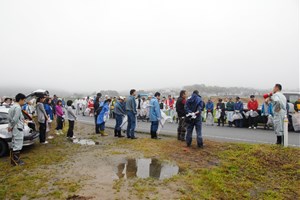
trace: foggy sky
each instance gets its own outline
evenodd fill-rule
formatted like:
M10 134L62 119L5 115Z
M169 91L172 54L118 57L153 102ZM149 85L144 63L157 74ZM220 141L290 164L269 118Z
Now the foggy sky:
M172 0L84 0L20 1L2 0L0 4L0 85L20 85L47 89L47 87L76 91L93 91L105 89L124 90L132 88L145 89L168 87L180 87L190 84L199 84L262 88L270 88L277 82L282 83L284 88L299 89L299 0L186 0L182 1Z

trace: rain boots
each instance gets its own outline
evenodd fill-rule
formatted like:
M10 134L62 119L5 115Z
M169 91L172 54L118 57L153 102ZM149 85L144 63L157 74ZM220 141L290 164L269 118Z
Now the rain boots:
M100 132L101 136L108 136L108 134L103 131L105 130L101 130Z
M10 154L10 158L12 167L13 166L21 166L25 164L20 158L20 151L12 151L11 149Z
M114 137L118 137L118 132L115 128L114 131Z

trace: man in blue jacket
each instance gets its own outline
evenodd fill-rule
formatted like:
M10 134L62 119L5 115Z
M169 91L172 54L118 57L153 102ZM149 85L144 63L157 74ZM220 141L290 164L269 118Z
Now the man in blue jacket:
M240 97L236 97L236 103L234 104L234 108L235 114L240 114L241 118L242 119L236 119L235 121L235 125L237 129L238 127L241 128L243 127L243 102L241 102Z
M206 105L206 110L208 115L209 111L212 115L213 117L214 115L213 114L214 108L214 104L211 99L209 99Z
M151 123L151 131L150 129L151 134L151 138L154 139L160 139L157 136L157 132L159 125L159 123L161 119L161 114L159 102L161 94L158 92L156 92L154 96L150 101L150 109L149 116Z
M130 92L130 96L128 98L126 102L126 108L128 119L127 134L127 138L136 139L138 138L136 137L135 136L136 121L137 109L135 97L136 95L136 90L134 89L133 88Z
M201 115L202 107L203 105L201 96L199 95L199 91L195 90L197 91L194 91L190 99L188 99L186 103L185 108L187 115L188 120L187 121L187 135L186 137L187 147L190 147L192 143L192 135L194 127L196 128L197 138L197 144L199 148L203 148L202 128L202 122Z

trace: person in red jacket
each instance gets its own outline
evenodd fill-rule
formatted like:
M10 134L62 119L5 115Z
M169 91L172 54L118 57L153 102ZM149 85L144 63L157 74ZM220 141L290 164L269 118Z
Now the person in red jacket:
M249 119L249 129L253 128L254 129L258 128L257 127L257 120L258 112L257 114L258 106L258 101L256 100L254 95L251 95L250 98L250 100L247 105L248 109L249 112L250 110Z

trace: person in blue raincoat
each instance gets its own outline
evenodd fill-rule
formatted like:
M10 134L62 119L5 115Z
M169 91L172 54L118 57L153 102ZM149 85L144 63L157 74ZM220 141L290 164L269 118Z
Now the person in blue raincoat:
M102 108L100 114L99 114L97 119L97 123L100 127L100 132L101 136L108 136L107 132L106 134L105 131L105 118L108 117L109 113L109 106L111 102L111 99L106 99L108 100L105 100L102 106Z
M211 99L209 99L206 105L207 116L209 112L213 115L211 116L214 116L214 112L213 114L214 108L214 104Z
M149 116L151 123L151 128L150 130L151 134L151 138L154 139L161 139L159 138L158 138L157 133L159 125L159 123L162 117L161 114L160 105L159 107L159 102L161 94L158 92L156 92L154 96L150 101L150 109Z

